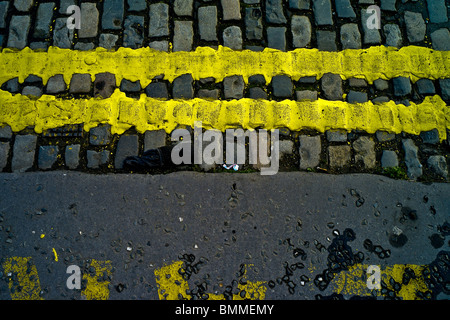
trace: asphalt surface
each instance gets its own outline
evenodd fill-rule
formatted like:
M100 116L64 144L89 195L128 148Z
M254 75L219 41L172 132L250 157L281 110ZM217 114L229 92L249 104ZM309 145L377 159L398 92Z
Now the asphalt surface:
M242 264L247 266L247 280L266 283L265 299L313 299L339 293L346 299L355 295L348 291L337 292L332 279L327 285L317 280L330 266L330 256L339 240L354 259L334 270L333 276L355 264L378 265L382 268L399 264L430 265L442 251L449 252L450 240L443 226L449 221L450 205L450 184L435 183L429 184L390 179L382 176L361 174L335 175L295 172L281 172L274 176L264 176L254 173L209 174L180 172L164 175L117 174L101 175L58 171L20 174L0 174L0 255L4 264L9 257L30 257L37 270L41 287L40 296L44 299L82 299L80 290L67 288L66 281L69 276L66 272L68 265L79 265L82 273L89 272L90 259L110 261L112 268L108 281L109 299L159 299L154 270L177 261L184 261L184 265L200 262L188 280L190 290L206 283L204 292L222 294L230 287L234 291L242 273ZM0 299L9 300L12 295L8 284L17 285L5 271L1 269ZM442 288L434 288L432 298L445 298ZM375 252L365 239L381 247L382 254ZM440 275L448 280L448 272Z

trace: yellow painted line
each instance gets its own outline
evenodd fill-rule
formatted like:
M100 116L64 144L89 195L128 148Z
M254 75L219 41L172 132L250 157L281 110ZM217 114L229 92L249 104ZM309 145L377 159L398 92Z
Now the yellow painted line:
M116 75L117 86L124 78L133 81L140 80L141 86L146 87L154 77L163 74L165 79L171 82L180 75L190 72L195 80L207 77L214 77L217 82L230 75L242 75L245 81L252 75L263 74L269 84L273 75L284 74L296 80L304 76L315 76L319 78L325 73L329 72L339 74L345 79L352 77L364 78L370 83L379 78L388 79L399 76L410 76L413 82L421 78L437 79L450 76L450 51L435 51L428 48L413 46L404 47L398 50L392 47L376 46L365 49L349 49L338 52L329 52L303 48L285 52L267 48L261 52L255 52L248 50L236 51L220 46L217 50L207 47L198 47L194 52L162 52L147 48L134 49L122 48L116 51L109 51L103 48L90 51L82 51L50 47L47 52L34 51L28 48L22 50L4 49L0 55L0 84L17 76L22 83L29 74L40 75L45 85L50 77L56 74L63 74L66 84L70 82L71 76L75 73L88 73L92 75L103 72L110 72Z
M8 284L12 300L44 300L40 295L41 289L37 270L36 266L32 262L32 257L12 257L10 258L6 258L2 265L5 273L10 279Z
M393 290L393 286L389 283L391 278L401 285L401 289L396 295L406 300L418 300L417 292L425 292L430 290L426 284L422 272L425 266L410 264L396 264L391 266L387 266L383 269L381 269L381 279L387 286L388 290ZM368 289L366 281L367 275L366 273L368 265L357 264L352 266L346 271L342 271L334 277L330 284L333 288L333 291L339 294L363 296L371 296L371 290ZM407 285L402 285L402 279L405 268L410 268L414 273L416 277L415 279L411 279ZM381 295L380 290L376 290L377 294Z
M438 95L426 97L423 102L417 104L412 102L409 107L391 101L375 105L371 101L354 105L343 101L329 101L321 99L314 101L297 101L291 100L277 101L245 99L227 101L217 100L206 100L197 98L189 100L161 100L150 98L142 94L139 100L128 97L117 88L112 97L105 99L92 98L66 100L47 95L35 100L19 94L15 95L0 89L0 126L10 125L13 131L17 132L33 125L35 132L40 133L44 130L72 124L83 124L86 131L102 123L110 123L112 133L121 134L133 126L142 134L146 131L164 129L168 134L179 125L194 126L195 121L201 121L204 128L224 131L229 128L241 127L245 129L263 128L268 130L285 127L293 131L309 128L322 132L330 129L359 130L371 133L381 130L396 133L404 132L417 135L421 132L438 129L441 141L447 138L446 129L450 129L450 109Z
M58 256L56 251L55 248L52 248L52 250L54 254L54 258L57 263L58 260Z
M109 290L108 286L110 282L107 280L103 280L104 275L110 276L111 274L112 266L111 261L99 261L92 258L90 266L95 268L95 274L93 275L86 273L83 274L83 279L87 281L85 290L84 288L81 293L84 298L88 300L109 300Z
M158 289L158 295L160 300L179 300L181 296L189 298L191 296L186 292L189 292L189 286L187 281L183 279L183 278L178 271L183 265L183 261L175 261L175 262L157 269L154 272ZM238 283L238 289L245 292L245 296L243 297L233 294L233 300L241 300L245 299L260 300L264 300L267 288L265 285L267 281L258 281L254 282L247 280L247 266L245 266L245 270L242 279L246 279L245 284ZM225 299L224 295L208 293L208 300L223 300Z

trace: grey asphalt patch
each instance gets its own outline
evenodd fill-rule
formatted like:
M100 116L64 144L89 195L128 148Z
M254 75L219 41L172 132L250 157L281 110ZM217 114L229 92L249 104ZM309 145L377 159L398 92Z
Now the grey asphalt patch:
M298 172L281 172L274 176L263 176L253 173L208 174L188 172L181 172L165 175L112 174L102 175L57 171L20 174L12 173L0 174L1 257L31 256L37 267L44 299L80 299L80 291L66 289L66 267L74 263L82 267L91 259L110 260L114 268L110 285L110 299L158 299L154 270L173 261L182 260L183 254L193 254L196 261L206 261L189 280L190 287L195 287L197 281L208 281L208 292L222 294L226 286L232 283L243 264L252 265L248 270L248 279L252 281L272 281L276 285L266 291L266 299L313 299L318 293L325 296L332 293L330 286L321 292L312 280L327 268L327 258L336 232L342 235L345 229L351 229L356 237L348 243L353 253L363 252L363 263L384 266L396 264L430 264L441 250L449 251L449 237L441 234L441 226L449 221L450 203L450 184L433 183L429 184L390 179L382 176L361 174L333 175ZM286 274L285 266L301 262L304 269L294 271L291 278L293 289L286 283L278 284L276 280ZM380 257L363 245L366 239L390 252L389 256ZM0 299L10 299L6 277L2 274L0 284ZM299 285L303 275L310 280L303 286ZM58 254L58 262L54 261L53 247Z

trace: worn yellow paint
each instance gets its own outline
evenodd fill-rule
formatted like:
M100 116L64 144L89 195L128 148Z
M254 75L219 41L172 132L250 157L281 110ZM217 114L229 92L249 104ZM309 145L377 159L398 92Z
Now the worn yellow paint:
M109 290L108 286L110 282L106 280L104 282L103 277L106 272L107 277L111 275L112 265L110 260L102 261L92 259L90 265L90 266L95 268L95 274L93 275L86 273L83 274L83 277L86 281L86 287L81 293L84 298L88 300L109 300Z
M254 74L263 74L268 84L274 75L285 74L296 80L303 76L315 76L319 78L326 72L338 74L344 79L352 77L364 78L370 83L379 78L388 79L398 76L409 76L414 82L420 78L436 79L450 76L450 51L436 51L425 47L409 46L398 49L392 47L376 46L365 49L349 49L338 52L329 52L303 48L285 52L268 48L261 52L247 50L235 51L220 45L217 50L207 47L199 47L193 52L162 52L147 47L138 49L122 48L116 51L109 51L100 47L91 51L82 51L50 47L47 52L36 51L26 48L20 51L5 48L0 55L0 84L17 76L22 83L29 74L40 75L45 85L51 76L62 73L67 84L74 73L88 73L94 75L103 72L110 72L116 75L117 86L124 78L133 81L139 80L144 88L156 76L163 74L165 79L171 81L183 74L190 73L195 80L207 77L214 77L216 81L222 81L224 77L231 75L242 75L245 81Z
M55 248L52 248L52 250L54 254L54 258L57 263L58 260L58 256L56 251Z
M224 131L228 128L241 127L245 129L263 128L270 129L285 127L293 131L309 128L322 132L329 129L362 130L371 133L381 130L397 133L404 132L414 134L434 129L438 129L441 141L446 139L446 129L450 129L450 109L438 95L426 97L423 102L416 104L412 102L410 106L397 104L393 101L377 104L371 102L352 104L342 101L329 101L321 99L314 101L302 101L286 100L282 101L256 100L247 98L229 101L196 99L186 100L161 100L150 98L143 94L138 100L129 97L117 89L112 96L106 99L91 98L66 100L47 95L35 100L19 94L15 95L0 90L0 126L10 125L13 131L17 132L33 125L35 132L40 133L44 130L74 124L83 124L86 131L102 123L110 123L112 133L121 134L133 126L140 132L163 129L169 133L178 126L194 126L195 121L201 121L204 128Z
M381 279L387 286L388 290L394 290L389 281L392 277L396 282L401 284L401 289L396 295L406 300L415 300L419 298L416 295L417 292L425 292L429 290L422 275L422 271L426 266L410 264L396 264L381 269ZM369 290L366 283L367 276L366 272L369 265L357 264L344 271L340 271L331 282L334 292L346 295L369 296L371 295L371 290ZM402 279L405 268L409 268L414 271L416 277L415 279L411 279L407 285L402 285ZM376 291L379 296L381 291Z
M12 257L10 258L6 258L2 265L5 273L8 277L9 274L14 275L19 285L15 285L14 281L11 276L8 284L12 300L44 300L40 295L41 289L37 270L36 266L32 262L32 257Z
M180 294L185 297L186 292L189 288L187 281L184 280L178 271L183 265L183 261L177 261L173 263L154 270L154 272L158 289L159 300L178 300Z
M180 275L179 270L183 265L183 261L177 261L154 270L154 272L158 289L159 300L178 300L181 296L189 298L191 296L186 292L189 292L189 286L187 281ZM245 290L246 293L244 299L239 295L233 295L233 300L241 300L245 299L260 300L264 299L267 288L265 285L266 281L258 281L254 282L247 280L247 264L242 278L245 280L245 284L238 283L238 288L240 291ZM208 300L223 300L226 298L221 294L208 293Z

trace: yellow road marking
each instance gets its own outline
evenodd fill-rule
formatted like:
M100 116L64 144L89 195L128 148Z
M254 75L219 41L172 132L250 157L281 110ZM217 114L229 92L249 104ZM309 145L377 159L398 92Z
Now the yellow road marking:
M189 286L187 281L182 277L178 271L183 265L183 261L176 261L171 264L162 267L154 270L154 272L158 289L159 300L177 300L181 297L190 297L190 295L186 293L189 292ZM245 266L245 270L242 279L245 280L244 284L239 283L237 288L241 291L245 291L245 296L243 297L233 294L233 300L241 300L245 299L260 300L264 300L267 288L265 285L266 281L258 281L254 282L247 280L247 266ZM208 293L208 300L223 300L225 299L224 295Z
M81 292L82 296L89 300L109 300L109 290L108 286L110 282L107 280L103 280L104 275L110 276L112 268L111 261L99 261L92 258L90 266L95 268L95 274L93 275L86 273L83 274L83 279L87 280L86 288Z
M58 259L58 256L56 251L55 248L52 248L52 250L54 254L54 257L56 258L54 258L57 263Z
M36 266L32 262L32 257L12 257L10 258L6 258L2 266L6 275L12 274L8 284L12 300L44 300L40 295L41 289L37 270Z
M182 277L179 273L178 270L182 267L183 263L182 261L177 261L171 264L155 270L154 272L158 289L159 300L179 300L179 295L186 296L186 290L189 290L188 283Z
M285 74L296 80L303 76L315 76L319 78L325 73L329 72L339 74L345 79L352 77L364 78L370 83L379 78L388 79L398 76L409 76L414 82L420 78L436 79L450 76L450 51L435 51L428 48L413 46L404 47L398 50L392 47L376 46L367 49L345 50L338 52L329 52L303 48L285 52L267 48L261 52L255 52L248 50L236 51L220 46L217 50L207 47L198 47L194 52L174 52L168 53L146 48L135 49L121 48L116 51L109 51L103 48L90 51L82 51L50 47L47 52L35 52L28 48L22 50L4 49L0 55L0 84L17 76L22 83L29 74L40 76L45 84L51 76L62 73L67 84L74 73L88 73L92 75L103 72L110 72L116 75L117 86L124 78L133 81L140 80L141 86L146 87L154 77L163 74L165 79L171 82L177 77L190 72L195 80L207 77L214 77L217 82L230 75L242 75L245 81L254 74L263 74L268 84L274 75Z
M381 269L381 280L387 285L387 289L393 290L393 286L390 282L391 277L397 283L401 284L401 288L396 295L406 300L414 300L418 299L416 292L425 292L429 290L425 282L422 272L426 266L407 264L396 264L392 266L387 266L383 269ZM366 281L366 271L369 265L357 264L350 267L349 270L343 271L336 275L332 281L333 291L339 294L363 296L371 296L371 290L368 289ZM402 279L405 268L410 268L414 273L416 277L414 279L410 279L407 285L402 285ZM377 290L377 294L380 295L380 290Z
M343 129L349 131L356 129L371 133L381 130L396 133L406 132L416 135L423 131L438 129L441 141L446 139L446 129L450 129L450 109L438 95L426 97L423 102L406 106L391 101L375 105L371 101L354 105L343 101L330 101L319 99L315 101L297 101L291 100L277 101L245 99L226 101L197 99L185 100L161 100L150 98L142 94L139 100L128 97L117 89L109 99L58 99L53 96L44 95L36 101L22 95L13 95L8 92L0 91L0 126L10 125L13 131L17 132L33 125L37 134L45 130L72 124L83 124L86 131L102 123L110 123L112 133L121 134L133 126L141 133L150 130L165 129L168 134L179 125L194 126L195 121L201 121L204 128L224 131L229 128L253 129L259 127L269 130L284 127L296 132L307 127L321 132L331 129Z

